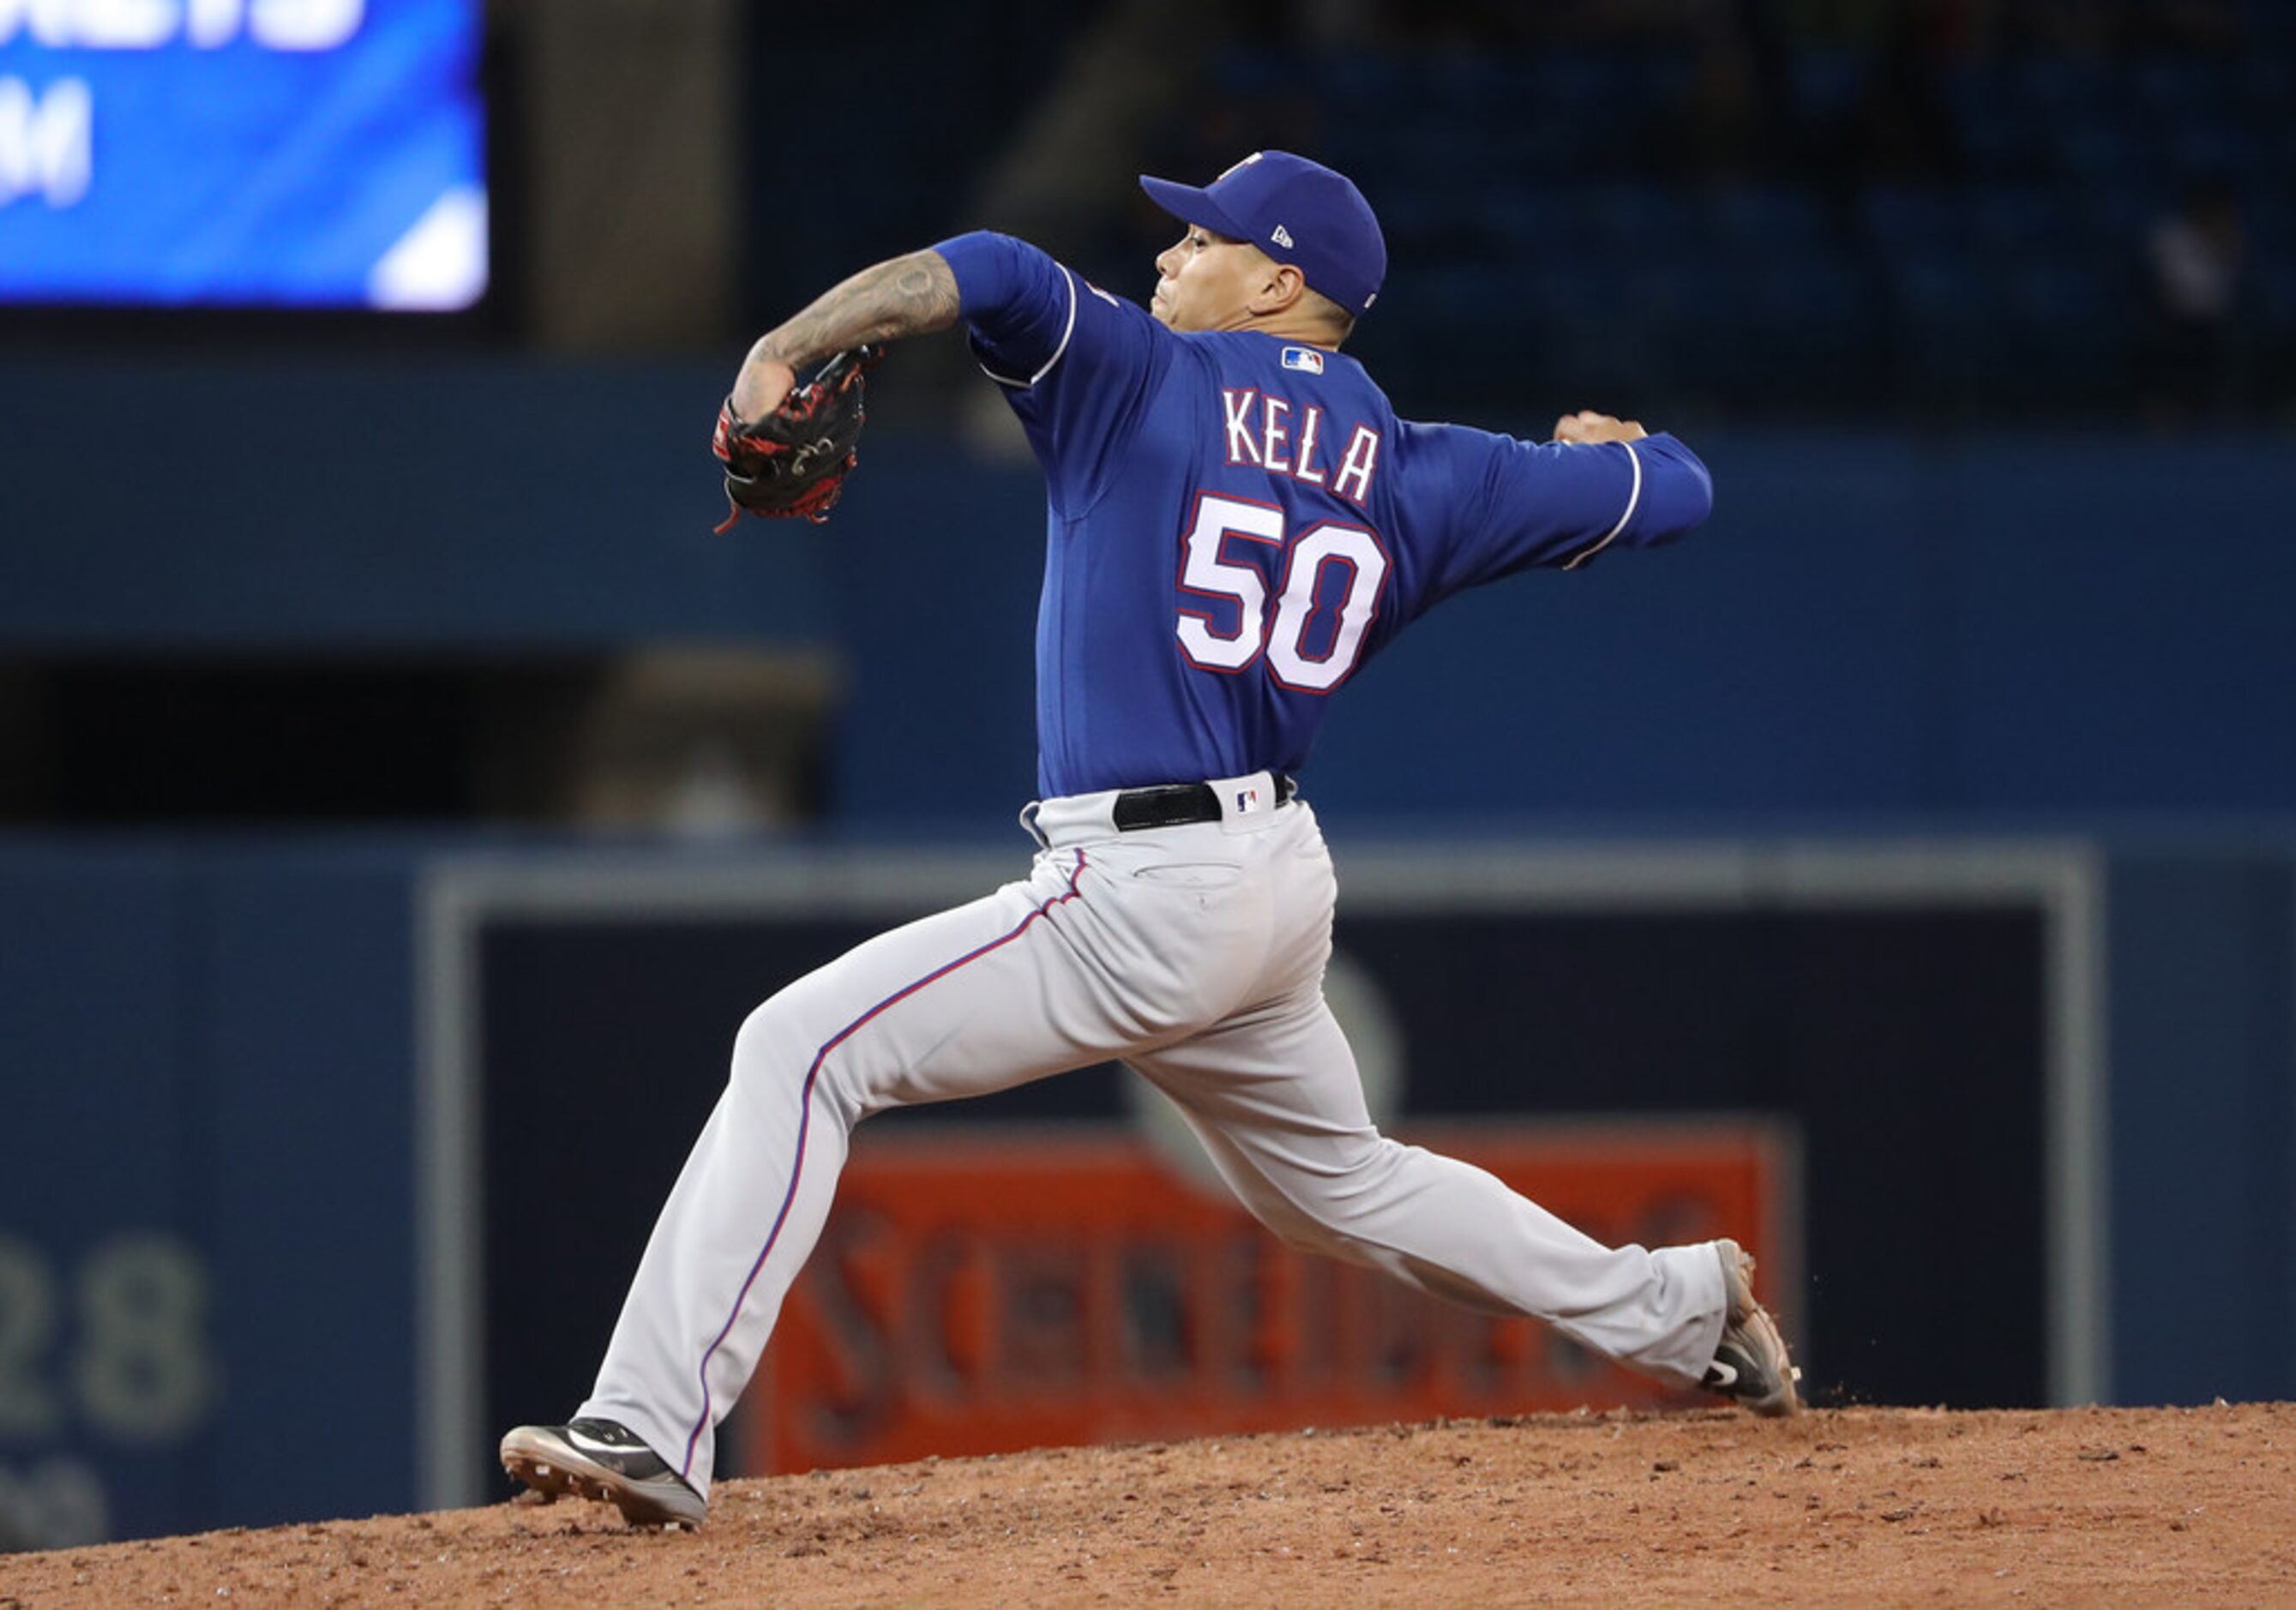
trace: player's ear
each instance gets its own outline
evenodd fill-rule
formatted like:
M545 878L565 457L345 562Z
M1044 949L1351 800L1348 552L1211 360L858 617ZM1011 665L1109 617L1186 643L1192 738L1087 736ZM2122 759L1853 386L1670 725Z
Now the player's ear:
M1267 259L1267 275L1253 300L1253 311L1265 314L1280 312L1297 305L1306 290L1304 276L1296 266Z

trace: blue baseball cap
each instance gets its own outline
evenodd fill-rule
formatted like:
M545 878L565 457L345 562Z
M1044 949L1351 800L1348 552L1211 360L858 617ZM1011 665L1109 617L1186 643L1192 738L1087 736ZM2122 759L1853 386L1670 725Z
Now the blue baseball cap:
M1197 187L1143 175L1139 183L1154 202L1181 220L1254 245L1272 259L1298 267L1308 286L1358 316L1370 308L1383 281L1388 255L1375 216L1354 183L1335 170L1287 152L1271 150L1251 153L1223 173L1210 186Z

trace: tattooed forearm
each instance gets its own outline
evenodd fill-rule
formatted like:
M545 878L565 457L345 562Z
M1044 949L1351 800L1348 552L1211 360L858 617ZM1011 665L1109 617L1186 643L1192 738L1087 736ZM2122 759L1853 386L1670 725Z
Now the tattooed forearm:
M759 339L751 350L751 359L802 366L857 344L917 335L947 328L960 311L957 285L947 261L930 248L883 262L858 273L824 294L795 316Z

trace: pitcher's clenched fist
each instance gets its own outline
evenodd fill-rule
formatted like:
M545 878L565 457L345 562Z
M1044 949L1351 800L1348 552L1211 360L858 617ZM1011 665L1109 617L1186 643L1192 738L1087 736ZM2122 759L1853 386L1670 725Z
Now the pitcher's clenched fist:
M1573 443L1595 443L1631 441L1645 439L1648 433L1639 422L1621 419L1593 410L1581 410L1558 419L1551 439L1556 442Z

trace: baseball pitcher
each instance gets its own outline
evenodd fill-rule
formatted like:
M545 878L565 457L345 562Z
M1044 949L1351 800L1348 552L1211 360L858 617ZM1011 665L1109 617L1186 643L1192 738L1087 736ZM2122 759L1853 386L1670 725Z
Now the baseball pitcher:
M698 1524L706 1513L716 1428L752 1375L787 1292L821 1231L854 1125L885 1107L974 1096L1117 1057L1177 1104L1230 1188L1278 1236L1484 1311L1532 1317L1650 1376L1716 1391L1765 1416L1798 1410L1796 1372L1735 1242L1606 1248L1472 1166L1386 1138L1372 1124L1349 1047L1323 997L1336 884L1315 814L1296 790L1332 694L1410 623L1450 595L1534 566L1578 569L1614 549L1657 546L1696 528L1711 506L1707 470L1673 437L1592 411L1563 417L1549 443L1400 418L1343 343L1380 292L1387 254L1373 210L1347 177L1295 154L1257 152L1202 188L1144 177L1146 192L1184 225L1144 311L1013 238L974 232L863 271L758 341L740 367L714 439L734 513L824 517L854 464L864 377L876 344L964 324L975 356L1022 423L1047 481L1047 560L1037 632L1038 798L1021 816L1037 848L1030 873L976 901L887 932L774 995L741 1025L727 1086L660 1216L590 1396L566 1425L516 1427L500 1444L504 1467L535 1490L611 1500L633 1524ZM797 371L835 359L804 387Z

